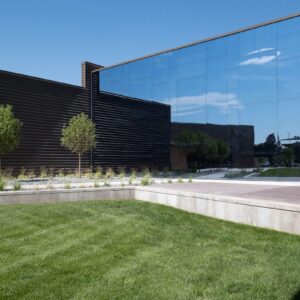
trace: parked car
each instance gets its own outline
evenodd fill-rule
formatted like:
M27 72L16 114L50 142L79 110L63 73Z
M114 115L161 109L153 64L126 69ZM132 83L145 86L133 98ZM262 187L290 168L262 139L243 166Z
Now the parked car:
M264 162L265 163L261 164L261 167L270 167L271 165L271 163L269 162Z

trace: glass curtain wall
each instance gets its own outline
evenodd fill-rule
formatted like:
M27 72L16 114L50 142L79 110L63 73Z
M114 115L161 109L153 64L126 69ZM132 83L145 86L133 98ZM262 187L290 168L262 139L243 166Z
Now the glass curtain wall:
M142 99L156 101L171 105L172 122L206 124L231 125L246 125L253 126L254 134L254 144L258 145L264 143L270 134L274 134L277 142L286 143L295 143L300 135L300 17L286 20L221 38L186 47L100 71L100 89L104 91Z

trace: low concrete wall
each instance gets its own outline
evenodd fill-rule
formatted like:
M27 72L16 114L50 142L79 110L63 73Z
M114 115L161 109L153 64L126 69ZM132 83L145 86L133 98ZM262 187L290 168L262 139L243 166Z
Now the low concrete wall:
M104 188L98 189L94 188L78 189L65 190L61 190L31 191L9 192L4 193L0 193L0 204L19 204L42 203L56 202L77 201L102 200L127 200L134 199L135 195L134 188L119 187L121 188Z
M258 199L249 199L234 197L185 192L176 191L165 188L153 187L140 187L98 188L63 190L35 191L6 192L0 193L0 204L22 204L52 202L78 201L99 200L126 200L133 199L155 203L169 206L186 211L234 222L296 234L300 234L300 205L295 205L269 201Z
M221 219L254 226L272 229L289 233L300 234L300 206L275 202L257 199L249 199L234 197L225 197L221 196L195 193L172 191L165 188L141 187L135 187L135 199L155 203L166 205L186 211Z

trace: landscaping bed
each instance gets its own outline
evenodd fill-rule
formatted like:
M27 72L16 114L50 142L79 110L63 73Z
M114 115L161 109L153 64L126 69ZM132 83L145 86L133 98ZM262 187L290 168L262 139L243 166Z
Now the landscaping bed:
M300 237L231 223L184 212L168 207L136 201L92 201L87 202L0 206L0 262L0 299L65 299L69 298L82 299L193 299L197 298L214 299L290 299L300 290Z
M300 168L272 168L274 169L269 169L261 173L260 176L265 177L300 177Z

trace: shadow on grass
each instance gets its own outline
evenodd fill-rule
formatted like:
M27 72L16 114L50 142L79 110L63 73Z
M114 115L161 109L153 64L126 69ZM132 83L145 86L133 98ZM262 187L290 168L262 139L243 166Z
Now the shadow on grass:
M291 300L300 300L300 288L294 295Z

